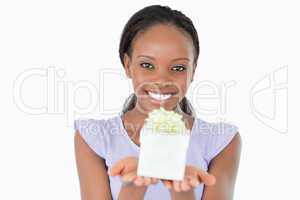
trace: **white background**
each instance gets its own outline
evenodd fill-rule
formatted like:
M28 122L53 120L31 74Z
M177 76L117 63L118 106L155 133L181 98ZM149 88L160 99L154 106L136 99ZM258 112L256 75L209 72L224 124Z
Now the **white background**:
M198 112L199 117L212 121L224 120L238 125L243 142L242 154L235 191L235 199L298 199L299 166L299 129L296 129L296 116L299 112L299 103L295 89L297 85L295 80L300 66L299 58L300 52L299 7L295 1L268 1L264 0L240 1L127 1L110 1L106 2L94 1L10 1L0 2L0 49L1 99L0 180L0 199L6 200L29 199L80 199L79 185L74 156L72 119L79 117L105 118L117 114L126 98L131 92L130 80L126 79L118 55L118 48L121 32L129 17L136 11L150 4L168 5L172 8L180 10L192 19L199 33L201 51L194 82L189 90L188 97ZM235 84L228 89L225 97L222 90L211 96L212 90L230 81ZM207 93L209 98L199 103L196 97L200 94ZM208 114L200 110L204 108L215 109L215 113ZM53 88L62 86L67 90L53 93ZM211 88L198 90L200 84L209 84ZM55 79L46 76L55 73ZM218 106L227 109L221 111ZM90 88L83 88L84 84ZM30 76L33 72L38 74Z

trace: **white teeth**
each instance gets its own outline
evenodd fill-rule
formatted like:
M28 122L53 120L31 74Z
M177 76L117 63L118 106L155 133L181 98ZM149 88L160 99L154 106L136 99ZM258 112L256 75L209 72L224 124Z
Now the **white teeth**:
M150 96L155 99L160 101L163 100L169 99L172 95L173 94L162 94L150 92L148 92L149 96Z

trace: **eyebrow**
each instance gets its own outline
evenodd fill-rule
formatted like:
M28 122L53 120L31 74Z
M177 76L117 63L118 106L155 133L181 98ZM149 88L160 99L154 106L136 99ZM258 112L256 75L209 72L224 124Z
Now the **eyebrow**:
M144 55L140 55L137 57L145 57L150 59L155 60L155 58L151 56ZM186 60L190 61L190 59L183 57L182 58L178 58L172 59L172 61L179 60Z

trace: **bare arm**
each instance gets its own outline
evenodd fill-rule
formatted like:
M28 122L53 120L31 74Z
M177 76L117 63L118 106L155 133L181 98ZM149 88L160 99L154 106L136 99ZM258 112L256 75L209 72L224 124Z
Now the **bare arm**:
M147 188L146 186L136 186L133 184L129 184L131 185L123 186L122 185L118 198L118 200L143 200L146 192Z
M213 186L205 186L202 198L202 200L232 200L233 198L234 188L238 169L240 157L242 143L241 138L239 133L237 133L232 140L225 149L216 156L211 162L209 166L209 173L215 175L216 179L216 184Z
M170 195L172 200L195 200L195 198L194 189L193 189L189 191L176 192L172 191L172 193L170 190Z
M80 183L81 197L82 200L112 200L112 198L109 183L109 178L107 174L107 170L106 170L104 161L101 157L97 156L95 152L89 147L83 139L78 131L76 131L74 138L75 151L77 170L79 178Z

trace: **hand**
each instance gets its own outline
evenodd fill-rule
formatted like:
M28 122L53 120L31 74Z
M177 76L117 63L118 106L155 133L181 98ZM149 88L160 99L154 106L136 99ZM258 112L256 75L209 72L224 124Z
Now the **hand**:
M185 172L184 179L181 181L165 180L161 180L165 186L169 189L173 190L176 192L181 192L181 191L185 192L190 190L196 187L201 183L203 183L206 185L210 186L215 184L216 180L214 176L199 168L193 166L187 165L185 169Z
M150 184L154 184L158 183L158 179L156 178L137 176L138 158L136 157L127 157L119 161L108 170L108 174L112 176L121 176L122 181L126 183L127 184L134 183L134 185L139 186L149 186Z

